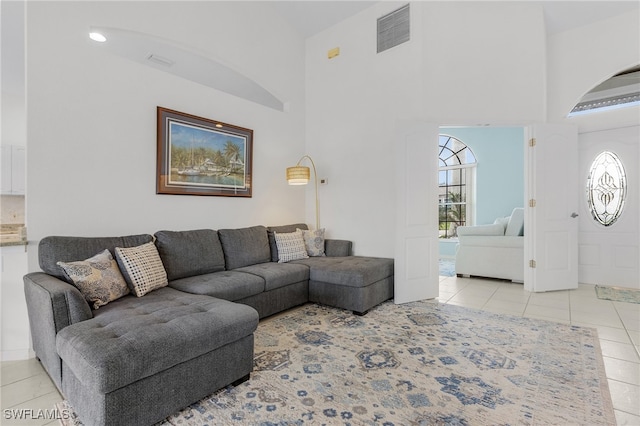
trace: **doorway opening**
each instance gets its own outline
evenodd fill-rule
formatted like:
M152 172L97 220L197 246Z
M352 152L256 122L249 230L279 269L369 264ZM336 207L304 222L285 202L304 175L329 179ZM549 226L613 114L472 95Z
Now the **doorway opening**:
M439 227L438 232L439 276L455 276L455 259L458 242L457 230L458 226L467 226L491 224L498 218L503 218L510 215L514 208L524 206L525 190L524 151L525 129L521 127L501 127L485 126L449 127L444 126L439 128L439 167L438 174L439 194Z

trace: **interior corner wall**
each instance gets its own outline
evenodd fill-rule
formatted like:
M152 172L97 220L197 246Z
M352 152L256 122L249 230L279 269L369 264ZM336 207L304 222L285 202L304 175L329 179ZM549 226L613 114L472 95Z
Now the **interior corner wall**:
M202 228L214 229L297 222L304 218L303 193L292 191L284 178L284 170L304 152L304 41L267 3L259 2L27 2L27 193L27 218L30 240L37 241L47 235L107 236L154 232L161 229L180 230ZM253 198L170 195L156 195L156 106L163 107L252 129L254 133L253 156ZM125 29L150 34L183 45L226 64L258 82L291 106L287 113L274 110L120 57L101 49L88 39L88 29L93 25Z
M441 128L439 132L455 137L463 142L472 150L477 159L476 174L476 224L492 224L496 218L510 215L514 208L524 206L524 129L520 127L481 127L463 127L461 128Z
M329 235L355 241L354 251L359 254L393 257L395 244L396 188L394 162L397 134L404 121L423 121L441 125L474 125L478 123L519 124L543 120L545 113L545 36L542 9L536 5L499 2L410 2L411 41L376 54L376 20L400 6L394 2L379 2L354 16L308 39L306 43L306 97L307 101L306 142L308 153L317 160L318 174L328 179L328 185L320 187L321 226L326 227ZM437 160L424 158L424 164L437 174ZM340 47L340 55L328 60L327 51L336 47ZM308 195L307 216L309 222L313 211L309 203L314 198Z

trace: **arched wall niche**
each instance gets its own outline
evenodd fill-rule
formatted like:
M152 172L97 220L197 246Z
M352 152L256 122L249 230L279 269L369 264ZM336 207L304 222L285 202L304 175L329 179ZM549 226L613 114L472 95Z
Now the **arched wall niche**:
M604 126L632 125L638 122L636 110L634 121L631 114L622 113L618 110L614 119L607 123L600 119L592 120L597 114L588 114L588 122L577 117L567 119L567 115L586 93L596 86L622 71L640 63L640 15L637 8L614 17L549 36L547 40L547 122L577 122L580 131L595 130Z
M576 114L575 108L583 104L601 103L604 107L615 105L619 107L625 104L615 102L612 104L604 101L615 99L619 102L624 102L624 98L628 99L630 95L640 93L640 63L637 63L632 66L625 68L610 76L601 80L579 98L567 115ZM588 111L597 112L597 109L587 109ZM583 112L585 111L578 111L578 113Z

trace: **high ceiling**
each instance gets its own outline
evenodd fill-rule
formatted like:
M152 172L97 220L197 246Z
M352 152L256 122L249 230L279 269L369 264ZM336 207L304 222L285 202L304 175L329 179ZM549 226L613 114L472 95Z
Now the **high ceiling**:
M305 38L324 30L349 17L350 17L378 2L372 1L346 1L274 1L270 2L277 11ZM554 34L624 13L630 10L639 8L640 0L602 1L563 1L547 0L527 2L542 4L547 27L547 34ZM399 6L408 2L395 0Z
M377 3L373 1L345 1L270 1L271 5L297 30L302 37L310 37ZM624 13L630 10L639 10L640 0L604 1L562 1L549 0L532 2L543 5L548 34L554 34ZM1 1L0 6L2 10L2 91L7 92L24 91L24 68L18 65L24 63L24 16L23 1ZM407 1L397 1L398 5L403 5Z

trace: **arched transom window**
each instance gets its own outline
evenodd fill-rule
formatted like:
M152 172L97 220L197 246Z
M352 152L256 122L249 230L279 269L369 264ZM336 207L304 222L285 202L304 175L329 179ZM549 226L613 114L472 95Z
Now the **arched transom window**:
M476 158L470 148L460 140L448 135L439 135L439 230L440 238L446 238L457 237L456 230L458 226L472 224L474 215L475 185L475 174Z

